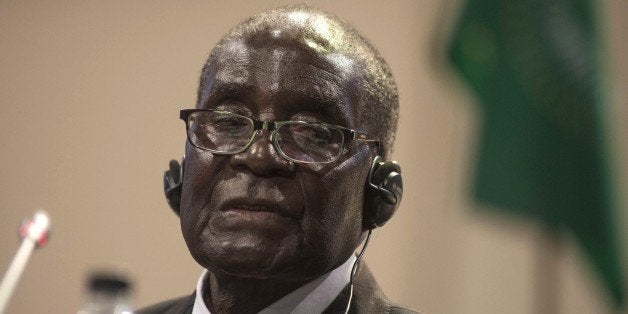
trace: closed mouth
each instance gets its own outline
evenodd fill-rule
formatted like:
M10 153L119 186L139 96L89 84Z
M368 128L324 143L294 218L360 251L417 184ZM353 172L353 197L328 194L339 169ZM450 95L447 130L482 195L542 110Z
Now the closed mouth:
M226 212L227 211L231 211L243 213L249 212L252 213L266 213L275 214L287 218L296 220L298 218L288 210L280 206L275 202L267 200L237 199L226 202L221 208L220 211Z

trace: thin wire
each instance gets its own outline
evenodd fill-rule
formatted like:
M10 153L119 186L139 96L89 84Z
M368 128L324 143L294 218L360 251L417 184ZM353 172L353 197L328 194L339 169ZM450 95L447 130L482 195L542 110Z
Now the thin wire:
M368 232L367 237L364 244L353 265L352 268L350 276L350 292L347 304L344 313L348 314L353 296L354 280L355 273L357 272L357 266L358 266L361 259L364 254L370 239L372 233L372 229L369 229Z

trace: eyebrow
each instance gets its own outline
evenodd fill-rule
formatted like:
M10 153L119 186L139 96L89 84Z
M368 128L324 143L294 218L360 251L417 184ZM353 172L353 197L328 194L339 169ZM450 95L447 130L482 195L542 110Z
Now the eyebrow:
M332 97L327 97L320 92L316 92L316 88L310 87L306 87L295 90L288 91L291 97L293 103L280 104L283 106L291 106L295 101L299 103L298 107L287 108L292 109L292 113L306 112L319 113L324 117L330 119L334 124L338 124L342 126L348 127L349 119L350 116L354 115L354 111L351 106L344 93L339 94L335 93Z
M252 94L256 87L250 84L243 84L238 82L224 81L215 81L215 84L211 86L211 88L206 95L206 96L201 99L199 104L199 108L207 108L209 104L217 102L226 99L230 98L236 100L245 101L248 96Z

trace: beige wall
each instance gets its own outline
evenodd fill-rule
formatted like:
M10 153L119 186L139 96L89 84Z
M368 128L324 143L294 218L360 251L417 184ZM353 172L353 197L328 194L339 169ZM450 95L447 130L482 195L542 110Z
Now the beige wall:
M177 117L179 108L193 107L199 70L210 48L230 27L251 14L289 1L239 1L0 1L0 196L0 272L6 269L18 245L15 228L19 221L40 207L49 211L55 224L50 245L34 255L10 305L9 313L71 313L81 306L85 273L94 268L111 267L126 270L135 279L138 306L192 292L200 270L183 245L176 216L170 212L162 194L162 173L171 158L180 158L184 148L184 127ZM535 313L535 262L539 244L539 228L528 222L515 222L476 215L466 193L474 141L480 127L476 107L438 68L434 58L435 34L448 14L442 1L320 1L309 1L349 20L378 47L390 64L398 82L402 102L401 121L395 157L403 166L406 191L398 216L377 233L366 257L381 285L393 299L431 313ZM628 167L620 156L628 156L627 127L628 40L627 1L604 1L606 37L611 57L608 68L614 85L616 134L614 141L622 147L617 158L622 170L617 176L626 183ZM559 256L561 294L556 298L562 313L593 313L605 311L607 304L576 246L570 241ZM623 213L623 226L628 222L628 214ZM619 194L628 192L624 183Z

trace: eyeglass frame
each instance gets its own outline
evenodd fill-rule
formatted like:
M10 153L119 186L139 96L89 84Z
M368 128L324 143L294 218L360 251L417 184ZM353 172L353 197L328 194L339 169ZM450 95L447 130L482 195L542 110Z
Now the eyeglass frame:
M318 122L314 122L297 120L275 121L262 121L228 111L212 109L181 109L179 118L185 122L186 126L186 136L189 143L196 148L220 155L233 155L243 152L249 148L256 139L259 130L266 130L271 131L270 138L274 148L283 158L296 163L311 164L325 164L335 162L344 152L347 144L352 141L358 141L370 143L375 143L377 152L379 153L380 140L376 138L371 138L366 134L350 128ZM276 134L279 128L288 124L316 124L338 130L343 134L341 146L344 148L333 160L321 162L312 162L297 160L286 155L280 147ZM193 114L199 112L212 112L235 115L246 119L252 122L253 128L248 142L242 149L232 152L216 151L198 146L191 140L190 136L189 117Z

